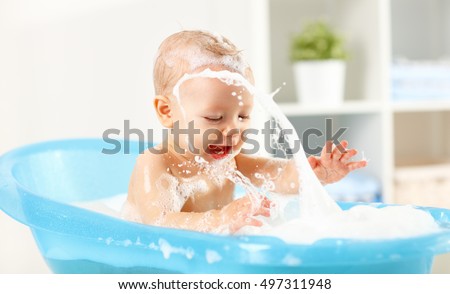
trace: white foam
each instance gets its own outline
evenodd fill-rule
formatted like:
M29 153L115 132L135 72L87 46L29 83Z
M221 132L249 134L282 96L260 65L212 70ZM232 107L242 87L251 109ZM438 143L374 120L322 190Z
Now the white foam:
M375 205L357 205L347 210L343 210L319 220L317 219L299 218L298 197L274 195L271 200L275 203L275 211L270 219L260 218L265 224L261 227L246 226L235 234L242 235L261 235L277 237L289 243L304 244L310 244L325 238L338 238L368 240L406 238L437 232L441 230L430 214L426 211L409 206L388 206L380 208ZM100 213L104 213L113 216L118 216L123 213L122 206L126 207L126 194L121 194L112 197L88 202L83 202L80 206ZM159 244L148 245L155 250L161 250L167 259L173 252L181 253L188 257L194 253L186 249L173 248L164 240L160 240ZM241 244L241 248L247 251L255 252L267 249L267 247ZM206 255L210 263L220 261L219 257L211 252ZM133 244L130 240L120 241L121 245L126 246ZM108 244L119 242L107 237L104 242ZM217 233L227 233L224 228L218 228ZM288 259L284 262L288 264L300 262ZM141 243L137 239L136 244Z
M185 181L180 180L174 176L167 174L163 174L156 180L156 186L158 190L165 194L161 197L161 201L160 205L164 207L171 212L179 212L182 208L188 198L198 193L204 193L208 190L208 186L205 180L195 178L189 179L183 180ZM161 214L163 211L161 209Z
M159 249L162 253L165 259L169 259L172 254L179 254L184 255L188 260L192 259L195 254L194 250L192 248L188 247L186 247L188 248L171 246L169 242L166 240L161 238L158 242L159 246Z
M80 201L72 203L72 205L82 208L90 210L107 215L116 217L120 217L120 213L122 209L122 207L126 200L128 194L119 194L113 196L96 200L90 201Z
M288 254L283 258L282 263L291 266L297 266L301 264L301 260L296 257L289 254Z
M197 78L209 78L218 79L228 85L244 86L252 95L256 89L255 89L252 84L239 73L233 72L227 71L229 70L214 71L208 68L207 68L202 71L198 73L187 74L187 73L182 76L177 82L173 88L173 94L179 101L180 97L179 93L181 85L185 82L192 79Z
M289 209L289 204L281 205L276 204L282 212L278 216L281 220L274 219L266 221L263 227L254 227L248 226L241 229L237 234L250 235L267 235L277 237L289 243L310 244L322 239L329 238L335 238L368 240L406 238L437 232L440 230L439 226L428 212L409 206L388 206L380 208L372 205L357 205L347 210L343 210L327 216L321 219L313 218L315 219L302 218L292 215L298 213L298 211L290 212L286 213L291 215L287 218L285 209Z
M205 257L207 262L210 264L218 262L222 260L222 256L216 251L212 250L206 250L206 255Z
M238 72L244 74L246 70L249 66L245 61L241 52L232 56L228 55L224 55L219 57L211 53L205 52L199 48L191 47L184 47L179 50L173 50L169 52L165 60L166 65L170 67L174 67L178 66L178 63L181 59L189 64L189 72L192 72L202 67L210 65L216 65L228 68ZM229 45L224 42L220 42L225 46Z

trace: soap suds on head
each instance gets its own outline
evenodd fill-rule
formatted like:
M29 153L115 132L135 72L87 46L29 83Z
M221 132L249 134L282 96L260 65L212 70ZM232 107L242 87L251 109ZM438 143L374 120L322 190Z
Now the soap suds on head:
M170 67L174 67L179 66L179 61L182 60L189 64L188 72L193 72L202 67L209 65L216 65L227 68L240 73L244 74L246 70L249 66L246 62L241 52L239 51L221 35L214 32L203 32L205 36L209 34L212 38L208 38L207 46L205 47L192 44L186 44L170 51L165 57L166 64Z
M197 31L182 31L174 34L166 38L161 44L156 55L154 67L154 78L155 94L169 97L175 83L184 73L192 73L203 67L209 66L225 68L249 77L253 78L250 67L245 60L242 51L237 48L233 43L226 38L218 34L205 31L195 30Z
M207 55L203 53L197 48L191 48L188 50L184 50L177 52L173 52L171 56L167 59L167 64L170 66L176 66L176 61L181 59L185 60L189 62L189 72L193 72L198 69L205 66L215 66L225 67L237 72L242 73L248 68L248 64L246 64L240 53L233 56L227 56L227 55L219 57L212 55Z
M183 83L189 80L197 78L211 78L219 80L227 85L241 86L245 87L252 95L256 90L254 87L242 74L228 71L229 70L214 71L209 68L207 68L202 71L197 73L188 74L188 73L184 74L177 82L173 88L172 94L178 101L180 104L180 88Z

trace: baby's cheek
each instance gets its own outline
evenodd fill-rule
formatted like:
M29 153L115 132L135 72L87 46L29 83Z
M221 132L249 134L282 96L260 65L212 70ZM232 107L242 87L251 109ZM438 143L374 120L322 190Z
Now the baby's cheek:
M256 134L262 131L258 129L255 129L251 128L250 123L246 123L246 124L242 126L240 130L241 134L241 138L243 134L244 135L248 136L250 134Z
M241 130L244 131L242 130L247 130L251 128L251 123L252 123L251 119L246 119L242 121L242 122Z

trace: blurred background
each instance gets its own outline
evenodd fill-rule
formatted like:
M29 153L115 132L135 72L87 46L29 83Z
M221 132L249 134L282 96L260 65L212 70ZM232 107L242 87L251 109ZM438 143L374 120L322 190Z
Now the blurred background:
M343 127L348 129L340 139L348 139L352 147L362 150L370 165L337 184L326 186L336 201L378 201L450 208L450 1L442 0L204 0L77 0L0 0L0 143L0 154L26 144L63 138L100 137L109 128L124 130L124 120L130 120L130 127L144 130L153 129L155 142L160 139L161 129L152 109L153 86L152 81L153 59L160 42L169 35L183 29L202 29L217 32L229 38L243 51L255 74L257 87L267 92L282 87L275 99L301 135L310 127L325 131L325 119L332 118L334 132ZM336 100L307 99L299 94L300 86L293 69L295 64L306 60L294 60L292 50L298 36L308 24L319 20L328 25L338 37L346 53L342 96ZM29 229L0 212L0 273L45 273L49 271L38 251ZM433 272L450 274L450 256L437 257ZM310 146L323 146L325 137L318 137L309 142Z

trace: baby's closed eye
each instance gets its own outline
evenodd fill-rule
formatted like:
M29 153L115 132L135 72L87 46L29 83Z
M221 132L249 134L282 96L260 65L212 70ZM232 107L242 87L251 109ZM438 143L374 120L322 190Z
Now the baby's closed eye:
M218 122L224 117L220 116L205 116L204 119L206 119L208 121L214 122Z
M250 119L250 115L239 115L239 119L241 120L245 120Z
M203 116L204 119L210 122L218 122L222 121L224 117L222 116ZM238 119L241 121L244 120L248 120L250 119L250 115L238 115Z

